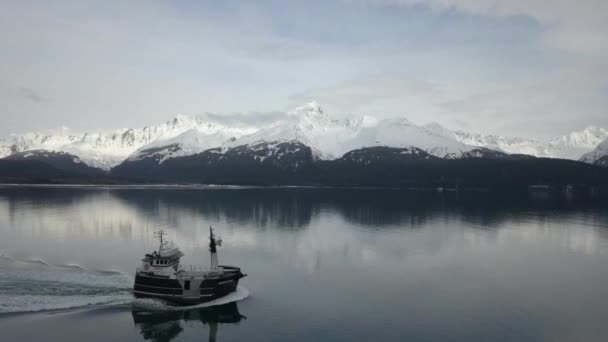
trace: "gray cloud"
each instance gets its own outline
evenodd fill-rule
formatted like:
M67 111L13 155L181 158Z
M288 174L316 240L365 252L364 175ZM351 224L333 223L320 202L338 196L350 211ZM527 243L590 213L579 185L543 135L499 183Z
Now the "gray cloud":
M327 87L314 88L295 94L290 97L291 104L294 106L300 103L312 101L317 101L327 108L346 113L353 113L372 112L379 116L388 115L401 115L408 114L414 118L430 108L421 108L427 105L432 105L439 102L443 95L439 86L429 81L418 79L410 75L398 73L356 77Z
M242 113L220 114L207 113L206 115L213 121L221 122L226 124L235 125L243 124L248 125L252 125L256 124L265 125L273 123L277 121L286 117L286 112L270 112L266 113L260 112L251 112L249 113Z
M49 101L49 99L43 96L42 96L33 89L28 87L18 87L17 89L20 96L30 101L40 103Z
M554 0L550 1L542 0L346 0L347 3L352 3L376 5L427 5L439 10L459 9L482 15L499 16L529 16L539 21L545 28L543 39L545 43L555 47L576 53L595 56L608 56L608 7L608 2L604 0Z
M606 75L607 67L597 62L605 56L608 2L591 0L572 1L516 0L450 0L288 1L270 0L254 4L247 2L170 2L153 0L141 2L107 1L0 2L0 92L5 110L0 113L0 134L45 129L64 125L79 129L138 127L163 122L179 113L244 113L242 120L273 120L263 113L286 110L315 99L330 113L405 116L417 122L435 121L495 133L537 134L530 123L533 116L545 129L560 132L569 126L606 124L608 99L602 99L607 87L597 75Z
M531 84L517 85L506 85L490 92L480 93L460 99L442 103L444 115L449 118L464 118L468 121L495 132L505 132L512 135L536 136L540 134L545 137L578 129L591 125L597 125L608 126L608 108L606 104L605 91L608 87L608 64L597 64L592 66L565 71L561 73L535 82Z

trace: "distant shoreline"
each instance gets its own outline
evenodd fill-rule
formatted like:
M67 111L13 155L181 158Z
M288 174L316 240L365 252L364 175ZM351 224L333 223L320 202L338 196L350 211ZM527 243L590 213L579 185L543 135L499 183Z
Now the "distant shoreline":
M431 192L436 192L435 188L411 188L380 186L335 186L313 185L243 185L221 184L141 184L137 183L121 184L88 184L84 183L78 184L71 184L67 183L63 184L43 183L0 183L0 188L5 187L20 187L43 188L133 188L166 189L368 189L372 190L377 189L384 189ZM465 189L462 191L490 191L487 189L472 190ZM445 192L451 192L449 189Z
M519 195L526 195L535 197L560 198L586 198L604 200L606 196L602 191L594 193L586 191L569 192L561 187L541 186L536 185L528 187L527 190L511 189L469 188L465 187L457 189L449 188L420 187L416 188L412 187L368 186L341 186L287 185L234 185L212 184L140 184L136 183L124 184L65 184L43 183L0 183L0 189L18 188L63 189L99 189L164 190L299 190L334 190L338 191L353 190L373 190L396 191L407 193L418 193L443 195L474 194Z

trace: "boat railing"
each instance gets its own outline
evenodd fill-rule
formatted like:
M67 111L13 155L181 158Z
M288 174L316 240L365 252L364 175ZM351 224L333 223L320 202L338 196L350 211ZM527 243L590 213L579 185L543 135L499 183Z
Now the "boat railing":
M209 273L213 271L211 267L210 266L192 265L182 265L180 264L177 270L177 272L184 271L184 272L203 273ZM146 269L141 267L137 267L136 271L139 272L150 272L150 269ZM221 272L222 267L218 267L221 269L219 270L215 270L216 272L219 271ZM166 269L170 270L168 269L173 270L172 266L171 267Z
M210 266L192 265L180 265L178 269L178 271L195 272L208 272L212 271L212 268Z

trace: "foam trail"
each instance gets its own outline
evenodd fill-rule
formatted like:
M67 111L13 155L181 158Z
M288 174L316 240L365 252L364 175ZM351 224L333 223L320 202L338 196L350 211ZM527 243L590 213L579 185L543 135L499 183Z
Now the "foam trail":
M209 302L188 306L180 306L170 305L166 302L162 300L149 298L141 299L137 299L133 301L132 306L133 308L144 311L156 312L163 311L183 311L214 306L222 305L243 300L247 298L250 294L250 292L246 287L238 286L235 292L233 292L225 296Z
M210 302L189 306L173 306L161 300L151 299L134 299L131 291L133 282L133 278L131 274L110 270L88 270L77 264L51 265L41 259L16 260L5 255L0 255L0 260L11 261L0 263L0 315L65 310L114 306L126 306L143 311L155 312L188 310L226 304L247 298L250 293L248 289L239 286L235 292Z
M30 262L28 263L3 263L0 267L0 314L21 313L73 309L104 305L127 304L134 300L130 291L133 280L129 274L120 273L104 274L85 270L81 268L54 266Z
M59 266L62 267L68 268L81 270L86 271L87 269L77 264L67 264Z
M124 274L124 273L120 271L110 270L94 270L91 272L95 272L101 274L111 275Z
M15 262L17 261L13 258L4 254L0 254L0 259L13 262Z
M30 260L29 261L29 262L38 264L46 266L51 266L48 263L43 260L39 258L35 258Z
M0 309L0 317L5 314L17 314L56 311L82 309L90 307L109 306L113 305L128 304L132 299L131 294L125 293L122 295L118 295L96 296L92 298L88 296L80 296L58 297L51 299L44 296L8 296L0 295L0 301L7 307Z

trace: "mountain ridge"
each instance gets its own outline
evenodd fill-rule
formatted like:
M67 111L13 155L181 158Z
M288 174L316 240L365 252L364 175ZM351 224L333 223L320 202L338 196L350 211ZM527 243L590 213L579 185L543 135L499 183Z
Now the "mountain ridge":
M478 148L484 148L511 154L526 154L534 156L578 160L586 153L592 151L596 143L608 138L608 130L592 126L544 142L533 139L450 130L437 123L417 125L404 118L379 119L373 116L367 115L343 119L334 119L315 102L311 102L275 117L266 118L259 123L254 123L243 116L221 116L213 114L202 114L194 116L179 115L172 119L158 125L93 132L77 132L64 128L52 131L11 135L0 139L0 158L24 152L44 150L57 153L67 153L79 158L86 165L108 171L122 163L151 157L159 164L169 159L197 154L217 147L221 153L245 144L250 146L264 142L269 143L298 141L310 147L315 157L324 160L336 159L355 149L378 146L405 148L416 147L441 158L461 158Z
M608 138L602 142L593 150L585 154L581 157L580 161L592 164L601 166L608 167Z

